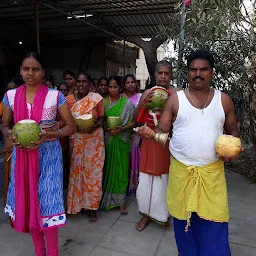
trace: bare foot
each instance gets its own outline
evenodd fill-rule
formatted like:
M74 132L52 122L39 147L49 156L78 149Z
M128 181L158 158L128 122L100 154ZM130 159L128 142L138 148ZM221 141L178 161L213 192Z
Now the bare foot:
M136 224L136 229L139 231L143 231L146 227L150 221L149 217L145 215L146 216L143 216L141 220Z
M121 214L128 214L127 208L123 205L122 206L121 204L120 209Z
M88 214L88 218L89 222L93 222L97 221L97 214L95 210L90 210Z

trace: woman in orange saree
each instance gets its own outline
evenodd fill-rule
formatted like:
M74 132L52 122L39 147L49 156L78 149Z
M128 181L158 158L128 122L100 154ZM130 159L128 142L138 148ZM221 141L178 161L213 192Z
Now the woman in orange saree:
M90 76L85 73L79 73L77 77L77 86L78 92L76 102L70 109L74 118L86 114L92 114L95 120L95 125L86 131L80 130L70 137L70 147L71 159L68 194L68 208L67 213L72 214L76 214L82 210L82 209L89 210L89 221L96 221L97 219L96 210L98 209L102 193L102 182L103 168L105 156L104 140L102 124L104 113L104 107L103 98L97 93L89 92L90 82Z

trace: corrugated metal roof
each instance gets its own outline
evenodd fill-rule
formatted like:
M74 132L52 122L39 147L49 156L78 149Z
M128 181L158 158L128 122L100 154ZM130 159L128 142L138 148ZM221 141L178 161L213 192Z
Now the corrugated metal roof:
M130 36L153 37L160 34L160 25L168 25L171 21L170 16L175 11L175 7L179 0L67 0L39 0L40 34L42 40L46 40L68 38L107 37L114 37L114 35L120 38L126 38ZM30 1L20 0L5 0L0 2L0 18L1 42L8 42L16 37L24 40L28 40L35 36L35 19L33 7L35 0ZM92 17L82 18L78 21L74 19L66 19L69 12L73 13L78 11L93 15ZM81 20L85 21L83 24Z

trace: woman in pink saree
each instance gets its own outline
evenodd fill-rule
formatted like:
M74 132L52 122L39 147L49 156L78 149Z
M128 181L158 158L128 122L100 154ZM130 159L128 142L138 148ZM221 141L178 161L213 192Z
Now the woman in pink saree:
M129 184L127 192L128 195L133 194L135 194L137 189L138 183L139 170L140 162L140 138L136 133L132 132L130 136L131 140L130 142L131 146L130 152L129 175ZM124 87L124 94L121 96L125 97L131 101L136 108L140 100L142 94L138 93L138 89L134 75L130 74L129 74L124 77L123 81Z
M63 198L63 172L61 147L59 138L73 134L76 128L67 103L63 94L56 90L47 88L42 82L45 74L44 67L37 53L32 52L26 55L22 62L20 69L21 74L25 84L16 89L11 90L6 93L3 100L4 104L2 128L2 132L6 138L14 142L14 146L12 154L11 171L10 181L8 191L7 202L5 206L5 213L10 216L14 229L18 232L30 233L34 242L35 252L37 256L58 256L58 227L64 225L66 221ZM27 122L35 122L39 125L51 122L56 126L55 129L40 132L40 140L36 142L31 142L33 146L24 147L20 144L15 142L15 138L11 138L11 125L14 118L14 124L27 118ZM62 129L57 128L56 119L57 113L59 113L63 121ZM44 236L47 244L47 255Z

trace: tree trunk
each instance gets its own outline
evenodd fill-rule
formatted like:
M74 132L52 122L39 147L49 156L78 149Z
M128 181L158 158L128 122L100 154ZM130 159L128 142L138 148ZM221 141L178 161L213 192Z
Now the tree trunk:
M146 47L141 47L144 52L146 63L150 77L150 83L151 85L155 85L155 68L158 61L157 58L157 49Z
M155 68L158 61L157 58L157 51L158 47L166 41L166 39L165 37L161 37L153 38L148 42L143 40L139 37L130 37L126 39L126 40L131 42L135 44L143 50L144 52L146 63L150 77L150 83L151 85L155 85Z

